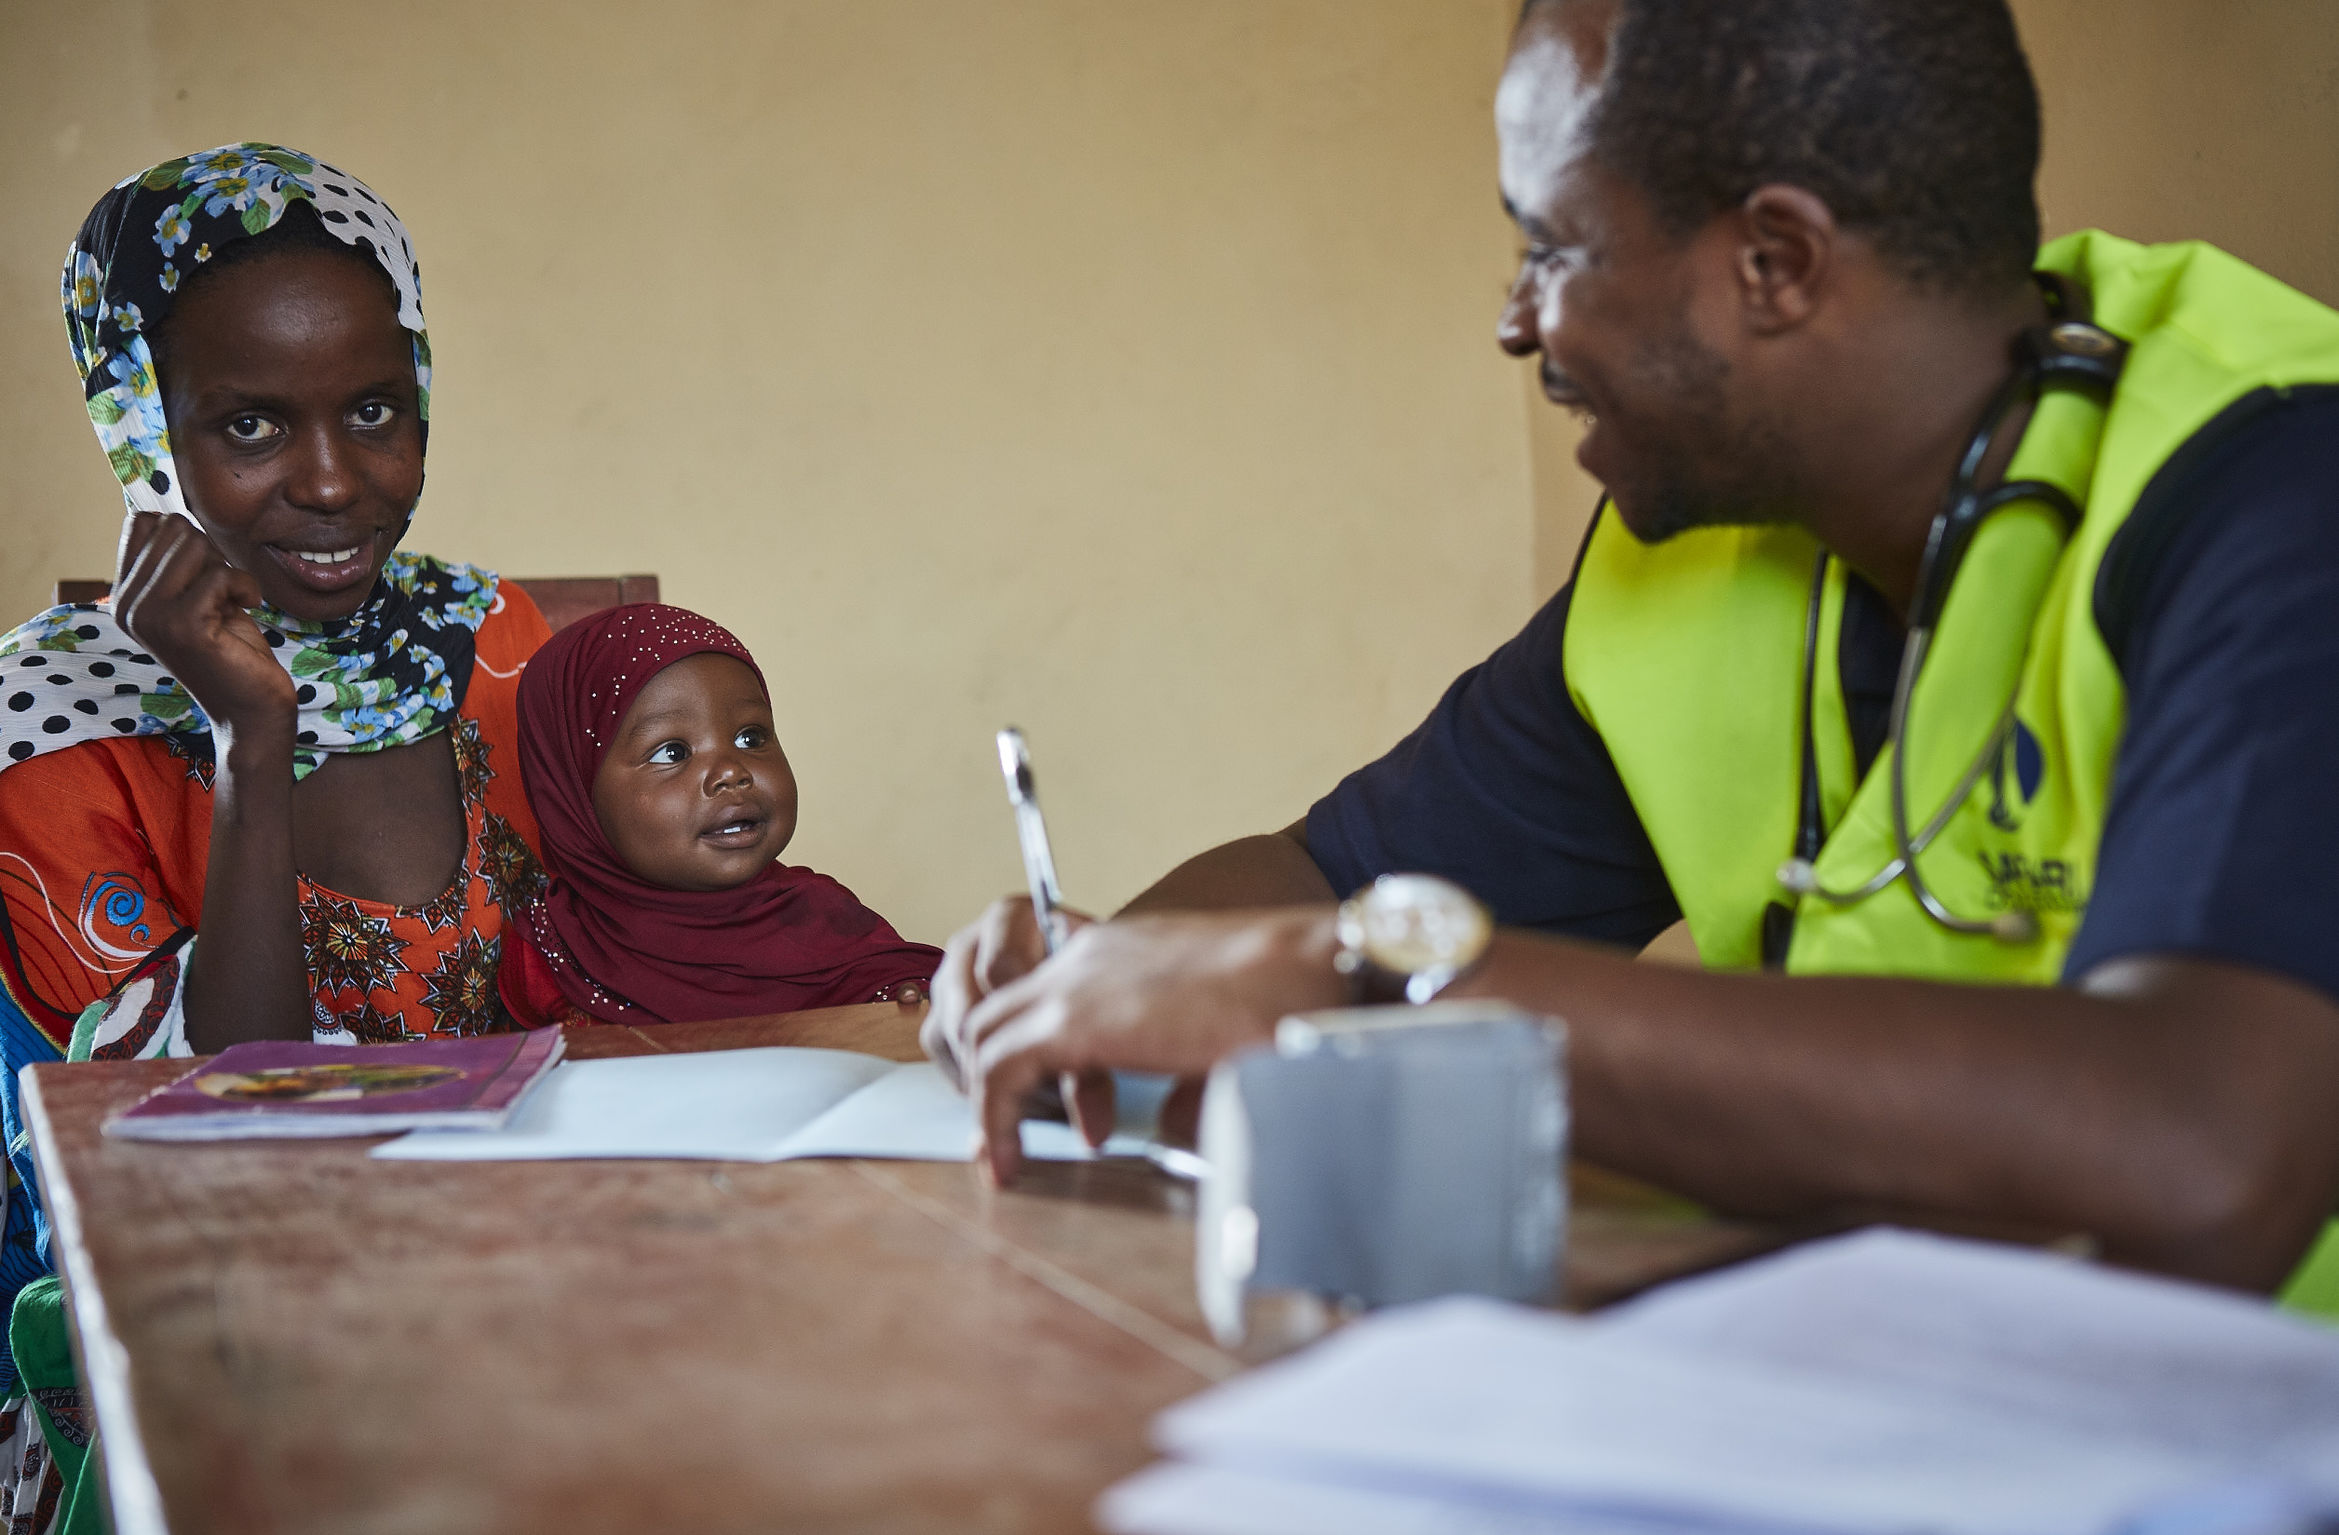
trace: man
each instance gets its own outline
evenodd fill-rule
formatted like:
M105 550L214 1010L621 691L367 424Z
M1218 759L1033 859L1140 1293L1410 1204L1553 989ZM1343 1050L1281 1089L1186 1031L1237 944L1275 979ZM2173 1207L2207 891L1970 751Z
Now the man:
M1475 891L1504 926L1443 994L1504 996L1569 1020L1576 1152L1724 1208L1754 1212L1903 1210L2093 1233L2112 1259L2243 1287L2281 1285L2339 1202L2339 316L2207 247L2143 248L2093 235L2037 250L2037 98L2003 0L1529 0L1497 96L1503 194L1528 248L1498 327L1506 351L1539 358L1545 393L1591 421L1579 456L1611 493L1569 586L1513 641L1456 683L1415 735L1335 788L1300 825L1205 852L1039 966L1028 908L1003 903L951 945L927 1037L976 1098L994 1175L1016 1171L1015 1118L1031 1088L1064 1072L1091 1114L1110 1067L1197 1073L1293 1012L1352 999L1331 900L1389 870L1427 870ZM1685 913L1708 970L1639 965L1607 944L1637 947Z

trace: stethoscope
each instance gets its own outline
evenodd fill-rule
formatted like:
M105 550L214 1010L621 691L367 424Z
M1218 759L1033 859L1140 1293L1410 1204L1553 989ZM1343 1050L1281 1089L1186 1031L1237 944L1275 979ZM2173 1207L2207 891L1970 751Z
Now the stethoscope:
M2002 753L2015 724L2015 696L2009 696L1993 730L1933 814L1912 832L1906 781L1910 703L1959 567L1981 525L1994 513L2017 502L2041 502L2060 518L2066 542L2081 521L2081 508L2066 490L2043 480L2008 481L1984 492L1975 483L2018 412L2035 405L2046 388L2075 387L2103 399L2116 385L2127 357L2127 344L2089 320L2086 294L2075 285L2041 276L2052 316L2048 323L2025 330L2016 343L2016 368L1990 401L1964 453L1931 525L1917 580L1888 719L1887 742L1890 820L1895 856L1866 881L1849 890L1822 884L1814 867L1826 837L1815 744L1814 703L1823 603L1831 555L1822 550L1813 575L1805 628L1799 808L1794 854L1778 869L1778 882L1790 894L1844 907L1865 900L1904 878L1925 915L1951 933L1989 936L2009 945L2035 942L2040 932L2035 913L2014 909L1975 919L1950 910L1925 881L1917 859L1943 831ZM1766 914L1762 932L1765 965L1782 965L1792 936L1793 907L1775 903Z

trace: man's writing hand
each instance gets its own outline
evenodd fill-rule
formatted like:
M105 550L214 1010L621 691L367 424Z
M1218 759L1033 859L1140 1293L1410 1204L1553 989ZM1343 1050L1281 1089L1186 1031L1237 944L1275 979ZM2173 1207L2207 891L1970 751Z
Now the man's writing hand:
M968 1090L963 1033L974 1006L994 990L1032 971L1046 956L1034 907L1026 895L1001 899L951 941L933 985L933 1005L921 1030L921 1046L962 1092ZM1093 1145L1101 1145L1111 1130L1115 1115L1114 1087L1109 1073L1091 1073L1037 1086L1025 1106L1027 1117L1069 1118ZM1058 908L1062 932L1069 934L1094 920L1074 910Z
M920 1045L960 1091L968 1090L962 1034L974 1007L994 991L1034 970L1045 957L1045 947L1030 899L1019 894L995 902L949 941L940 967L931 984L931 1007L921 1028ZM1091 924L1093 918L1061 907L1058 914L1068 932Z
M994 973L980 997L969 991L981 923L952 944L954 957L966 944L968 965L946 964L937 984L937 1014L944 991L954 992L950 1034L957 1070L974 1104L984 1162L997 1182L1011 1181L1021 1162L1019 1125L1028 1093L1055 1078L1076 1075L1075 1116L1091 1144L1101 1140L1110 1118L1110 1071L1120 1069L1198 1076L1235 1049L1267 1038L1283 1015L1341 1003L1346 992L1333 968L1332 913L1327 909L1300 908L1260 912L1133 917L1082 926L1054 957L1014 979Z

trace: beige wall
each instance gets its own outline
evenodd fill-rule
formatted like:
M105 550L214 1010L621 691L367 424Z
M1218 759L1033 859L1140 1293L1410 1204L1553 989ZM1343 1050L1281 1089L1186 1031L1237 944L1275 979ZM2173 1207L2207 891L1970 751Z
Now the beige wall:
M525 573L658 571L669 596L735 626L767 665L805 793L797 856L838 874L917 936L938 937L1021 876L989 738L1008 720L1030 731L1070 894L1106 907L1207 841L1288 822L1342 771L1382 749L1529 610L1530 498L1517 377L1489 340L1510 251L1492 180L1490 104L1509 0L1177 0L778 0L569 5L303 3L298 26L257 0L0 1L0 463L0 612L29 613L55 575L107 571L119 504L79 406L55 311L56 261L91 200L117 177L167 155L241 136L281 138L365 176L407 219L421 260L437 365L430 479L412 545Z
M2040 190L2049 235L2100 226L2142 240L2210 239L2326 303L2339 304L2339 0L2013 0L2046 104L2046 151Z
M239 136L279 137L366 176L407 218L422 258L438 370L431 478L415 545L528 573L659 571L670 597L730 622L768 664L807 799L796 855L841 875L913 933L936 938L1018 874L987 741L1009 719L1032 732L1071 893L1105 907L1207 841L1280 824L1411 724L1452 674L1502 638L1566 573L1593 491L1572 464L1573 432L1490 343L1512 246L1495 208L1488 108L1511 0L759 0L539 5L305 3L297 28L258 0L0 1L0 614L29 613L55 576L106 571L119 506L79 409L55 314L56 259L96 192L154 159ZM2217 239L2320 297L2339 300L2339 0L2015 0L2048 98L2048 224Z

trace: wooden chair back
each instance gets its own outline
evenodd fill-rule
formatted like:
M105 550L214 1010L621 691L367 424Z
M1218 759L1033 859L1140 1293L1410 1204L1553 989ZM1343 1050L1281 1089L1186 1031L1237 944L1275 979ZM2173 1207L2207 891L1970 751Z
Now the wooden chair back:
M582 576L538 578L512 577L537 604L552 629L557 630L587 615L618 605L659 601L659 578L654 574L641 573L618 576ZM58 605L99 601L111 593L108 579L66 579L56 581L53 600Z

